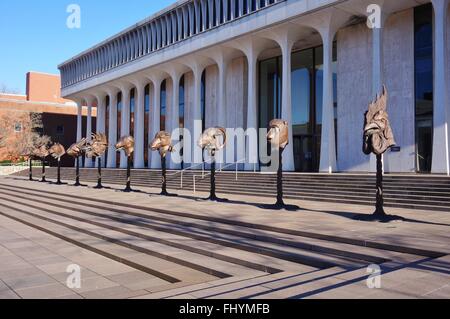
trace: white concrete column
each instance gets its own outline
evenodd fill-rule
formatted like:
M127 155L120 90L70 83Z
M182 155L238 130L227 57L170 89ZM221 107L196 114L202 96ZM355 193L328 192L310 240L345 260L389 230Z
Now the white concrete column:
M135 146L134 161L134 168L145 168L144 153L147 147L144 144L144 122L145 112L144 108L145 98L145 90L146 82L135 82L136 90L135 110L134 123Z
M192 123L193 132L191 132L192 138L192 147L193 165L197 165L202 162L202 149L197 145L197 141L202 132L201 133L202 128L200 127L198 123L202 123L201 104L201 91L202 75L204 70L203 66L198 65L193 69L194 77L194 102L191 110L193 125Z
M96 95L97 101L97 109L96 128L96 132L99 133L105 133L105 128L106 126L105 121L106 117L105 114L106 110L106 106L105 95L102 93L100 93ZM104 165L104 156L102 156L102 162ZM97 159L95 159L96 161L96 167L97 165Z
M170 125L167 130L171 135L175 129L179 129L179 93L181 74L177 73L173 73L171 76L172 80L172 99L170 109L168 113L170 122ZM181 169L181 163L176 163L172 162L170 154L169 153L168 161L170 169Z
M161 85L164 78L153 78L152 81L154 86L153 93L153 108L151 111L151 124L150 128L151 132L150 137L152 140L160 130L160 118L161 96ZM152 151L151 156L151 163L150 168L155 169L160 169L161 167L160 155Z
M247 130L252 129L258 130L257 109L257 74L258 52L252 47L245 51L247 57L248 65L248 91L247 114ZM253 141L246 135L246 156L245 169L250 171L254 169L255 163L259 163L258 156L258 146L257 140Z
M128 136L130 133L130 91L131 87L126 86L122 88L121 87L122 97L122 101L121 124L121 137ZM120 154L121 154L120 159L120 168L123 168L121 169L127 168L128 160L127 162L127 157L124 151L121 151Z
M116 154L115 145L117 141L117 92L114 90L108 92L110 105L109 108L109 118L108 145L107 168L116 168Z
M448 127L450 112L448 103L447 84L448 83L446 73L448 70L448 62L446 40L447 16L448 0L432 0L435 15L434 28L434 89L433 100L434 104L433 117L434 128L433 137L432 173L442 173L450 175L449 152L449 136Z
M90 141L91 140L92 130L92 111L93 99L91 98L87 98L89 99L86 99L88 109L87 110L87 118L86 133L86 137L87 141ZM93 165L92 159L90 159L86 157L85 160L85 166L86 168L90 168L94 166Z
M283 171L294 171L295 169L294 161L293 142L292 108L291 85L291 54L293 43L289 40L287 34L280 42L282 53L282 62L283 60L282 73L282 119L287 121L289 124L289 143L285 149L283 155Z
M333 66L332 66L334 31L328 29L321 32L323 43L323 95L322 118L321 149L319 171L325 173L331 174L337 170L335 128L334 115L333 82Z

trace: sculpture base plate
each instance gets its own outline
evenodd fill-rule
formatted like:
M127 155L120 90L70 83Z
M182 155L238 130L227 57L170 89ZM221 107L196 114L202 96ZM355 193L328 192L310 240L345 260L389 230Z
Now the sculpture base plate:
M50 184L57 185L66 185L69 183L59 182L50 182Z
M71 186L78 187L87 187L87 185L79 183L74 183L76 184L72 184Z
M264 204L258 205L259 208L269 210L281 210L292 211L296 211L300 210L300 207L296 205L292 205L286 204L283 202L279 203L271 204Z
M205 201L209 201L221 203L225 203L229 202L229 199L226 199L220 198L216 196L209 196L209 197L205 199L201 199L199 200Z
M137 193L141 193L143 192L139 190L135 190L131 188L126 188L122 190L116 190L117 192L132 193L132 192Z
M374 213L370 215L364 214L360 214L356 215L353 219L357 221L374 222L387 223L396 221L401 222L401 221L405 221L406 219L400 216L394 215L389 215L384 212L375 211Z
M174 197L178 197L178 194L174 194L162 191L159 195L159 196Z
M46 179L42 179L38 182L45 183L47 183L47 180Z
M100 184L99 184L94 187L92 188L95 189L104 189L105 187Z

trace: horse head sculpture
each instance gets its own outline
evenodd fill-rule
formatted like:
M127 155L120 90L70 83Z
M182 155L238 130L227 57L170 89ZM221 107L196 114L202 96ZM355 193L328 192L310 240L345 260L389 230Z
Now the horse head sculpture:
M225 128L216 127L214 128L210 128L204 131L204 132L201 136L198 141L198 146L203 149L207 149L210 155L214 155L217 151L222 149L225 147L227 139L226 132ZM223 141L218 140L221 135L223 137Z
M129 157L134 152L134 148L135 142L133 137L131 136L125 136L120 139L115 146L117 151L124 150L126 155Z
M85 147L86 143L86 139L84 138L81 139L81 140L76 143L73 144L68 148L67 153L70 156L76 158L81 156Z
M396 145L392 129L391 128L387 111L387 99L388 95L386 87L383 85L383 93L377 96L376 100L370 103L368 111L365 113L364 132L363 151L367 156L371 153L378 155L384 154L391 147Z
M94 133L96 134L92 134L92 139L86 144L85 151L87 157L90 158L96 157L100 157L105 153L108 146L107 136L103 133Z
M173 146L170 144L172 143L171 136L168 132L163 131L159 131L161 132L158 132L153 140L150 145L151 150L155 151L159 151L159 152L162 157L166 157L167 153L169 152L173 152Z
M269 124L270 129L267 135L267 140L273 145L271 146L277 147L281 149L284 149L289 143L289 133L288 122L280 119L273 119Z
M66 152L64 146L59 143L55 143L54 145L50 147L49 152L52 157L58 160L60 160L63 155L67 153Z

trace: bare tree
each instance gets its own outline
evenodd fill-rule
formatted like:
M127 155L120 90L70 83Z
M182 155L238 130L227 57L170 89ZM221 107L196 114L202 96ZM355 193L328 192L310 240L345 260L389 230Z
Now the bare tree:
M8 87L5 83L0 83L0 95L1 93L6 94L18 94L21 92L17 89L12 89Z

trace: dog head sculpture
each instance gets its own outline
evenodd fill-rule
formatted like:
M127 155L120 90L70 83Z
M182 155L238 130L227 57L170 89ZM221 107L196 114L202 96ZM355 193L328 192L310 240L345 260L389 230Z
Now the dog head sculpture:
M85 152L87 157L90 158L96 157L100 157L105 153L108 146L107 136L103 133L94 133L96 134L92 134L92 138L90 142L88 142L85 148Z
M270 129L267 135L267 139L271 144L272 146L277 147L281 149L284 149L289 143L289 133L288 122L283 120L277 119L275 119L270 122L269 127L270 125Z
M126 155L129 157L134 152L134 148L135 142L133 137L131 136L125 136L120 139L115 146L117 151L124 150Z
M209 154L214 155L216 151L223 149L225 147L227 139L226 132L225 128L216 127L214 128L210 128L204 131L204 132L201 136L198 141L198 146L203 149L207 149ZM223 140L221 143L218 137L223 136Z
M81 140L76 143L73 144L68 148L67 153L70 156L75 158L81 156L83 152L86 145L86 140L87 139L83 138Z
M383 92L381 96L378 94L376 100L370 103L368 111L365 113L364 132L363 151L367 156L371 153L378 155L384 154L387 150L396 144L390 124L388 115L386 110L387 108L387 100L388 94L385 86L383 86Z
M169 152L173 152L173 147L171 144L172 142L171 137L169 133L164 131L159 131L161 132L158 132L153 140L150 145L150 149L154 151L159 151L159 152L162 157L166 157L167 153Z
M33 152L33 156L37 158L45 159L48 155L49 157L49 150L47 146L47 145L44 144L36 148Z
M52 157L58 160L60 160L63 155L67 153L66 152L64 146L59 143L55 143L54 145L50 147L49 152Z

